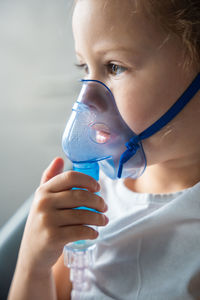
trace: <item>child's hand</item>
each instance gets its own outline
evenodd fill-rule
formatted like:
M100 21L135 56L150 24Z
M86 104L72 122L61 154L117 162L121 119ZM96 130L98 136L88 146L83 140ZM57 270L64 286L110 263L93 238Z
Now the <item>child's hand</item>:
M40 185L35 194L35 198L27 221L21 247L19 259L24 268L28 268L34 272L46 272L50 270L61 254L65 244L78 240L91 239L97 238L98 234L95 230L85 225L93 225L102 226L107 224L107 218L102 214L97 213L85 210L74 210L73 208L81 206L86 206L97 210L104 213L107 209L103 199L94 193L100 189L99 184L91 177L81 173L70 171L62 173L64 163L61 158L56 158L44 173ZM87 190L72 190L73 187L83 188Z

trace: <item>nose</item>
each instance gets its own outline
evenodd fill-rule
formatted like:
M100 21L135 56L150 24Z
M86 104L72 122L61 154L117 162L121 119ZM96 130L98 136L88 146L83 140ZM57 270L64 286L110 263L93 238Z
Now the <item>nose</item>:
M108 111L109 108L108 103L108 97L111 97L111 94L107 88L102 85L104 84L98 82L97 80L85 80L87 81L83 81L83 87L81 93L81 99L78 100L91 108L89 109L95 110L99 112L103 112Z

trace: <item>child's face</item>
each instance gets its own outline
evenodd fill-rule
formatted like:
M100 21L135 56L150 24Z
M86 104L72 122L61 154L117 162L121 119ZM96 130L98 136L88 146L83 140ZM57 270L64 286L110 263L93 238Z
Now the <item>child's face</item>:
M150 22L141 12L135 12L133 2L128 0L124 1L118 0L79 0L75 7L73 18L73 27L75 42L75 47L79 63L83 66L86 71L86 78L99 80L103 82L112 90L119 110L122 116L131 129L137 134L141 132L149 126L168 110L171 105L175 102L190 83L195 75L195 71L185 72L182 67L184 58L181 46L174 38L167 39L167 35ZM171 152L175 152L168 145L174 142L182 128L180 114L176 119L176 126L177 130L174 130L173 121L157 134L144 142L144 146L148 162L155 163L156 159L170 159ZM168 158L165 153L163 158L160 153L159 147L168 147ZM155 157L149 154L155 153Z

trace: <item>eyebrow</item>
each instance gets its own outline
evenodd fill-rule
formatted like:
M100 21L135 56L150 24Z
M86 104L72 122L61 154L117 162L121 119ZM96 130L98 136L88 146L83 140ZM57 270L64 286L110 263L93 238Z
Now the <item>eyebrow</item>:
M128 49L122 46L118 47L114 47L110 48L109 47L102 49L96 51L96 52L100 53L109 52L116 51L131 52L135 50L131 49Z
M134 53L135 55L139 55L139 52L133 49L128 49L122 46L118 47L116 47L100 49L95 51L98 54L103 54L109 52L115 52L113 51L117 52L115 51L122 52L127 52L132 54ZM75 51L78 56L82 57L82 55L77 51Z

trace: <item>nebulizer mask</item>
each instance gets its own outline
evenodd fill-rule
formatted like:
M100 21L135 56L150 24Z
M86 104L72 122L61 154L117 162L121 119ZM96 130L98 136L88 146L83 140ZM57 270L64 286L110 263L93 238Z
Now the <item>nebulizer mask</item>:
M63 149L66 155L72 162L75 170L92 176L98 181L99 175L99 166L106 175L112 179L131 177L138 178L144 171L146 167L146 159L142 144L142 140L148 138L157 132L173 119L193 97L197 93L200 88L200 73L197 76L188 88L169 110L154 123L144 131L137 135L130 129L121 116L116 104L114 97L110 89L104 83L97 80L82 80L82 87L79 96L72 109L72 113L68 121L63 135L62 144ZM71 280L73 281L74 289L72 293L72 299L80 299L81 289L88 288L87 279L84 271L92 264L92 254L94 246L94 241L77 241L77 242L66 245L64 251L67 262L66 263L71 269ZM82 207L78 209L86 209Z

